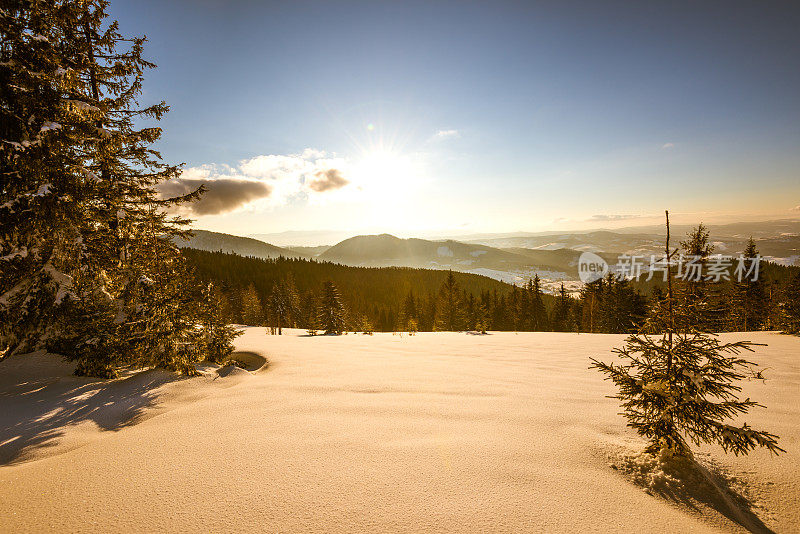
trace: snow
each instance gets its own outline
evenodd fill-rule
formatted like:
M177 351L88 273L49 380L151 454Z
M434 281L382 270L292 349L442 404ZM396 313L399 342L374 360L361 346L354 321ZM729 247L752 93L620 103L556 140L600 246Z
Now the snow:
M440 257L453 257L454 255L453 251L447 246L440 246L437 250L437 255Z
M520 285L526 281L521 274L510 272L486 268L474 268L463 271L466 272L489 277L499 281L506 282L506 283Z
M80 100L66 99L64 102L69 106L81 112L99 112L100 110L99 108L86 102Z
M68 531L97 532L592 532L653 533L776 531L800 531L800 409L796 398L800 385L800 338L769 333L748 333L746 338L766 344L751 357L767 368L768 380L745 381L743 394L768 406L753 410L746 422L779 434L787 454L775 458L760 450L747 457L724 456L716 447L696 450L701 470L641 454L642 440L626 427L610 384L588 367L588 356L606 356L625 336L557 333L421 333L414 336L386 334L306 337L302 331L288 330L284 336L266 336L264 328L248 328L236 345L242 353L269 357L270 367L257 372L203 365L200 377L185 380L153 369L108 381L71 377L72 367L46 354L15 355L0 363L0 530L5 532Z
M780 257L770 256L762 256L764 260L765 260L779 264L779 265L790 266L800 265L800 255L791 255L787 257Z
M474 257L478 257L482 255L487 253L487 251L485 250L476 250L469 253Z
M485 268L474 268L472 269L464 269L463 272L477 274L491 278L500 281L519 286L523 285L536 276L539 276L542 290L547 293L557 293L562 282L570 294L577 294L583 286L582 282L569 279L565 272L536 269L509 271Z
M567 244L562 242L555 242L533 247L530 247L535 250L559 250L567 247Z
M41 133L52 130L56 130L62 128L61 124L55 122L45 121L40 129L40 133Z
M100 178L93 172L85 168L80 168L80 171L84 177L88 180L95 182L100 182Z
M71 276L57 270L52 264L48 262L42 267L42 271L49 276L56 286L57 291L54 305L60 305L67 296L74 296L70 290L74 281Z
M40 144L40 140L31 141L25 140L18 142L14 141L4 140L3 142L11 146L18 151L23 151L28 148Z
M27 286L25 282L21 282L0 296L0 307L4 308L8 306L9 302L13 299L19 294L23 292Z
M28 255L28 251L27 247L23 247L20 249L18 249L4 256L0 257L0 261L10 261L19 257L22 258L26 258Z

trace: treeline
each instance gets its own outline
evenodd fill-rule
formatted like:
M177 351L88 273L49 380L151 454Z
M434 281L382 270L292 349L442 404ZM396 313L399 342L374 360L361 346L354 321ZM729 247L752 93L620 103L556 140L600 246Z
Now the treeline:
M558 299L543 292L535 279L521 288L485 277L467 273L397 267L381 268L363 268L305 259L267 259L249 258L227 253L184 249L184 254L193 266L197 276L206 281L213 281L221 297L225 299L225 312L231 322L244 324L324 330L318 322L324 283L331 282L341 297L345 330L403 331L414 330L420 331L482 329L507 330L548 330Z
M612 275L584 285L576 299L562 286L556 296L544 293L537 277L520 287L467 273L405 268L361 268L311 260L282 258L270 260L243 257L233 254L186 249L184 253L202 279L214 282L223 305L226 320L242 324L271 326L277 332L287 326L313 331L450 331L469 330L590 332L597 333L630 333L640 331L664 303L663 283L657 279L649 281L620 279ZM717 283L676 279L676 294L697 316L682 319L688 327L711 331L784 330L796 332L800 329L800 269L762 262L760 276L754 280L731 278ZM684 253L699 256L701 264L708 261L713 251L707 230L701 225L681 243ZM758 251L752 239L745 252L745 257L756 258ZM330 302L339 302L331 309Z
M785 266L758 259L759 253L756 242L751 238L742 254L746 261L758 262L757 276L738 276L733 265L727 268L725 279L715 282L702 277L698 279L679 279L675 281L675 297L679 302L686 303L691 316L678 318L678 327L688 327L711 332L773 330L781 330L794 333L800 332L800 268L793 266ZM685 255L697 258L695 262L703 273L713 262L714 248L707 228L700 223L680 244L680 249ZM642 280L633 284L636 290L648 295L651 309L649 315L654 314L653 309L664 305L666 297L666 283L656 278L648 282Z
M268 259L248 258L228 253L183 249L201 279L214 282L224 302L226 320L240 324L270 326L277 331L285 327L303 328L312 331L329 331L328 325L322 323L319 315L333 313L321 306L327 281L334 285L342 303L342 330L359 331L457 331L464 330L596 332L619 333L635 331L647 315L648 300L627 281L611 278L588 285L577 300L562 286L556 296L544 293L537 276L520 287L472 274L448 271L405 268L363 268L303 259Z

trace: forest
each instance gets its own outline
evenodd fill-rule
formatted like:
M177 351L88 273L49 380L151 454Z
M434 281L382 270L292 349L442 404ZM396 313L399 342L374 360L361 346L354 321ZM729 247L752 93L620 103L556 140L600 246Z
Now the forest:
M334 290L337 311L332 316L340 316L341 326L330 331L486 331L552 331L606 333L633 333L641 330L654 310L664 302L664 283L657 278L629 280L610 275L585 285L577 298L562 288L554 295L545 293L537 276L520 287L476 275L450 271L395 267L383 268L363 268L305 259L257 259L226 253L184 249L184 253L200 279L213 284L224 316L219 319L239 324L271 326L276 332L285 327L329 331L319 320L323 312L331 316L330 308L320 304ZM703 329L711 331L784 330L796 332L800 323L800 268L783 266L762 261L761 276L756 280L678 281L678 297L702 305ZM700 225L682 244L683 249L707 258L714 251L704 227ZM751 242L746 254L757 255L755 243Z

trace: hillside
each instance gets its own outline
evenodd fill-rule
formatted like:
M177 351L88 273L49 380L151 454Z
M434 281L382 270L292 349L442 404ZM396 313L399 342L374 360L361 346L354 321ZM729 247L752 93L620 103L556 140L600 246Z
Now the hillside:
M449 269L488 276L503 281L520 285L539 271L541 278L567 278L563 270L566 266L563 262L553 265L528 255L483 245L464 243L452 240L436 241L417 239L402 239L388 234L359 236L341 242L319 255L319 259L348 265L380 267L389 266L403 266L432 269Z
M194 236L188 240L175 241L179 247L218 252L232 253L247 257L266 259L282 257L291 258L298 258L309 257L309 255L301 251L279 247L256 239L205 230L193 230Z

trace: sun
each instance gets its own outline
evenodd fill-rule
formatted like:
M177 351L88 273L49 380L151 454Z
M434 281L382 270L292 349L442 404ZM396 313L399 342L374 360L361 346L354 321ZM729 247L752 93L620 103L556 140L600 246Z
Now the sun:
M356 163L353 170L353 176L355 180L365 193L378 196L398 195L405 191L418 180L420 172L419 164L411 157L392 150L380 149L367 151Z

